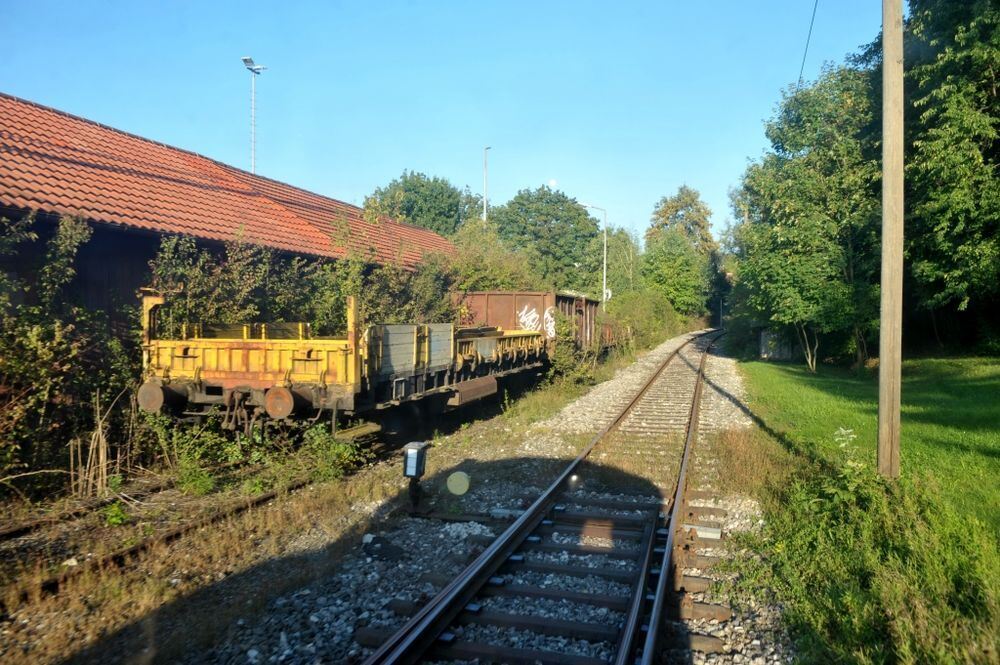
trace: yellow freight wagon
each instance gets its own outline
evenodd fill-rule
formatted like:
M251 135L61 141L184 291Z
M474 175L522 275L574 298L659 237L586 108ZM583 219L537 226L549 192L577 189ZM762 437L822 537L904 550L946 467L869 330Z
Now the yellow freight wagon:
M215 325L187 324L178 339L161 339L157 334L157 311L164 303L163 297L147 290L142 295L143 339L145 380L137 394L141 409L187 417L201 417L218 412L226 428L251 427L260 417L279 419L350 416L436 395L445 398L447 406L457 406L496 392L498 377L542 367L546 360L546 343L541 331L505 330L495 327L462 328L450 323L420 324L380 324L359 328L355 298L348 298L346 335L314 338L305 323Z

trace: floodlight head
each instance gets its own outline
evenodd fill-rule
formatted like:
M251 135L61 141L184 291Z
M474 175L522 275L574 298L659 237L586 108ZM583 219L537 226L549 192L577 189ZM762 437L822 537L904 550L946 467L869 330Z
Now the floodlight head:
M241 59L245 66L251 73L256 74L260 74L266 67L262 65L255 64L252 58L253 57L245 56L241 58Z

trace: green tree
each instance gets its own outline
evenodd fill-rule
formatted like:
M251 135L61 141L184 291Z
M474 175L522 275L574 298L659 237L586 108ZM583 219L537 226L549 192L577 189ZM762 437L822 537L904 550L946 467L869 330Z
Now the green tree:
M705 306L710 287L710 257L700 252L680 227L659 231L652 236L642 260L641 270L644 281L649 287L665 296L675 311L685 315L701 315L705 310Z
M570 289L594 293L600 289L602 242L598 223L582 205L562 192L543 186L535 190L520 190L509 202L490 211L490 220L496 224L501 237L516 249L532 253L542 279L560 289Z
M908 200L911 215L907 225L908 253L920 295L918 305L925 308L951 306L964 311L972 301L988 302L1000 293L1000 128L1000 6L993 0L954 2L943 0L911 0L907 39L908 82L913 106L908 121L911 145L907 151Z
M404 171L401 176L382 188L377 188L371 196L372 201L365 206L379 210L383 215L437 232L446 236L453 235L463 222L478 215L479 199L467 190L461 191L443 178L431 177L419 172Z
M710 228L711 211L701 199L698 191L683 184L674 196L661 198L654 208L649 229L647 231L647 240L651 240L659 231L677 229L686 236L700 253L709 254L717 250L718 246L712 236Z
M813 86L789 91L766 130L773 150L747 169L737 201L738 212L745 220L737 234L741 279L745 280L751 303L765 319L795 327L810 369L815 369L818 334L838 330L849 331L858 361L866 356L866 338L874 329L877 321L878 211L877 187L879 168L864 130L872 123L872 107L867 74L851 68L827 69Z
M643 289L643 285L641 268L642 264L642 250L637 238L625 229L621 228L610 228L608 235L607 263L608 279L608 287L612 292L612 299L625 294Z
M458 291L547 289L551 287L534 270L531 253L515 249L501 238L495 224L491 221L473 219L463 224L453 239L457 250L450 263L455 287Z
M762 314L768 321L793 328L803 351L809 369L815 372L820 334L843 328L850 306L850 290L842 279L838 266L842 251L834 239L821 228L820 222L810 218L790 224L744 224L737 232L740 244L739 279L752 310Z

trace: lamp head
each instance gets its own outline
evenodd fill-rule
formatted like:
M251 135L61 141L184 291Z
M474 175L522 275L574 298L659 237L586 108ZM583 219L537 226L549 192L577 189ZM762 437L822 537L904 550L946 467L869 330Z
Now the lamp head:
M254 60L249 56L245 56L241 58L241 59L246 68L254 74L258 74L266 68L265 66L255 64Z

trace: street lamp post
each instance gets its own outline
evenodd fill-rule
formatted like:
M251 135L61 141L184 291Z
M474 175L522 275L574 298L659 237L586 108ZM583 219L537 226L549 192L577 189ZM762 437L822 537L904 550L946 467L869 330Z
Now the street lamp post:
M484 183L483 188L483 210L482 217L484 221L487 219L488 193L488 152L491 148L491 146L485 146L483 152L483 179Z
M606 302L608 298L607 279L607 260L608 234L607 212L604 208L584 203L582 205L586 208L602 211L603 217L604 225L603 232L603 263L602 296L601 300L602 306L602 310L606 312Z
M255 173L255 83L256 77L267 67L255 64L252 58L248 56L243 56L242 61L247 70L251 72L251 173Z

